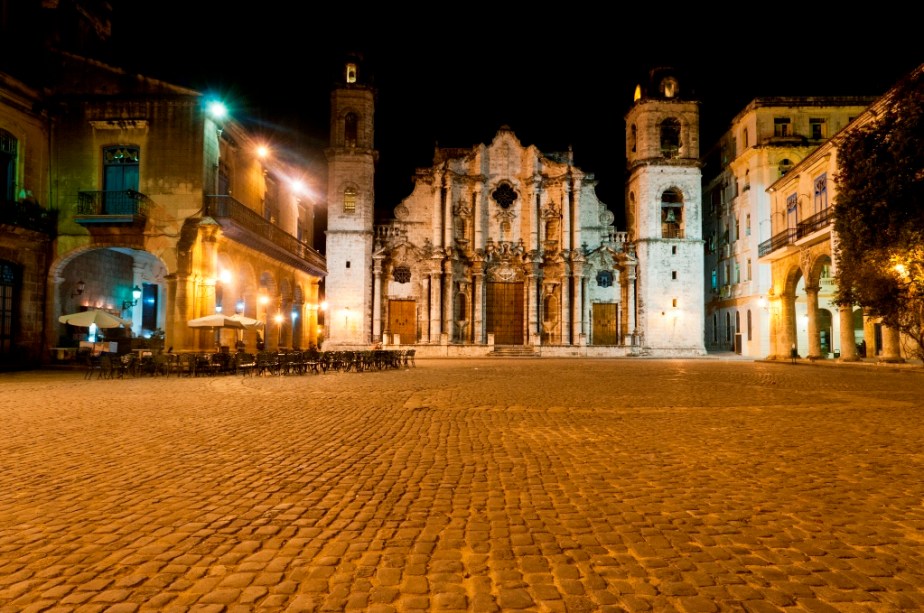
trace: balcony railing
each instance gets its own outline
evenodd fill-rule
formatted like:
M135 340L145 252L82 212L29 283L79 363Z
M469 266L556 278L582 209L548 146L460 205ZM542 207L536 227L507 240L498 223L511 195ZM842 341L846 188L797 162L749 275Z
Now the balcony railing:
M761 257L784 247L794 244L800 239L810 235L819 230L823 229L833 223L833 210L829 207L797 224L796 228L789 228L765 241L761 243L758 248L758 256Z
M124 190L120 191L79 191L75 222L83 224L142 223L147 219L148 199L144 194L133 190Z
M680 228L669 226L662 224L662 238L680 239L684 238L684 230Z
M773 236L769 239L759 244L758 251L758 256L761 257L784 247L795 243L797 236L797 228L787 228L787 229Z
M809 217L801 222L797 225L798 237L801 238L809 235L829 225L833 220L832 209L829 207L816 214Z
M323 275L327 273L325 260L314 248L288 233L232 197L221 195L207 195L205 199L205 214L213 218L221 225L225 235L231 239L267 254L276 259L298 268L310 274Z
M5 224L46 234L50 236L55 236L57 231L57 223L58 211L46 209L35 203L29 202L17 202L5 202L0 205L0 224Z

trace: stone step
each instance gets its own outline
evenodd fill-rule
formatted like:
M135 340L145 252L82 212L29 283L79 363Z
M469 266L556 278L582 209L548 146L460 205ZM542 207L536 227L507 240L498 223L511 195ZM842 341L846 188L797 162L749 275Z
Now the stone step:
M495 346L493 351L488 354L489 356L496 357L539 357L532 346L525 346L517 345L515 346Z

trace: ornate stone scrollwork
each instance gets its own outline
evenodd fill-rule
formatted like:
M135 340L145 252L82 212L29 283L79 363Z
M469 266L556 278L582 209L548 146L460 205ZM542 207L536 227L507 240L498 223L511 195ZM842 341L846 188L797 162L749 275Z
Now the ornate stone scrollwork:
M810 278L810 268L813 257L812 249L806 248L801 248L799 255L800 268L802 272L803 278L807 279Z

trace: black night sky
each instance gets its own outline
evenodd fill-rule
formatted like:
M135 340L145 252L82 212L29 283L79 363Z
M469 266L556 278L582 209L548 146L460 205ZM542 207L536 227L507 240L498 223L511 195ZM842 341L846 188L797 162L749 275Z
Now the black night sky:
M694 14L654 14L616 21L579 6L546 14L473 10L439 16L430 9L393 9L393 14L358 17L353 14L304 14L305 6L268 0L249 10L232 9L227 1L114 2L113 37L120 67L227 99L237 120L288 132L322 179L326 176L323 153L328 141L330 91L345 51L362 51L373 75L377 91L375 144L380 156L376 174L376 216L389 217L394 206L411 193L414 168L431 166L434 145L463 148L490 142L501 125L509 125L521 142L551 153L573 147L576 165L598 178L597 196L622 220L625 114L631 104L634 87L655 66L674 66L686 74L685 94L701 101L702 149L708 147L752 98L764 96L880 95L924 60L920 48L898 32L911 17L888 16L853 24L826 24L826 35L812 36L794 21L788 26L766 14L767 23L756 23L738 15L724 25L704 20L702 30L686 38L671 29L693 29Z

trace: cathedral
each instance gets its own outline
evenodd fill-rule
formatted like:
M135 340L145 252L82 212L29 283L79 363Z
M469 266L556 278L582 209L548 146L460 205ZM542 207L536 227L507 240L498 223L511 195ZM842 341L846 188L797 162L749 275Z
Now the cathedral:
M436 148L432 166L417 170L411 194L397 204L388 223L375 224L373 183L377 153L374 144L375 91L366 78L361 58L348 58L331 96L331 129L328 162L325 347L415 346L418 356L538 355L547 357L704 356L703 255L698 101L684 100L678 76L668 69L652 70L649 82L638 85L634 104L626 116L627 183L625 209L628 228L616 229L612 211L596 197L594 176L573 165L573 152L547 152L520 141L509 127L501 126L491 142L466 148Z

